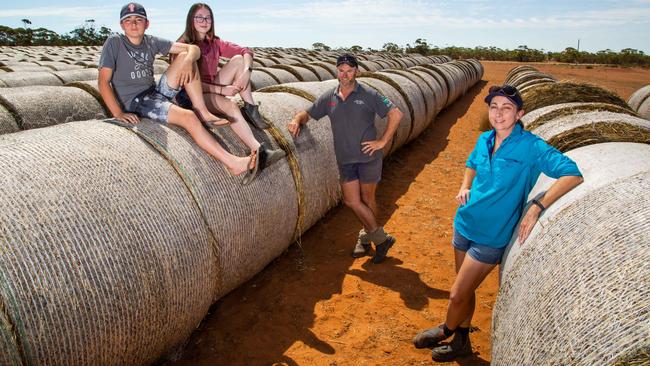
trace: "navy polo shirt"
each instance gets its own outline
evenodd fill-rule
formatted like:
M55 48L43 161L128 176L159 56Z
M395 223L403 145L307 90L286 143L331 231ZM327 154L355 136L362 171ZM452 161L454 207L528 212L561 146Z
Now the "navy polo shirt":
M336 157L339 165L369 162L383 157L383 151L377 151L371 156L362 152L362 142L376 140L377 134L374 122L375 114L383 119L394 106L390 100L375 90L356 81L354 89L344 101L339 95L339 87L334 88L320 96L307 111L312 118L317 120L327 115L331 123Z
M501 248L507 245L521 216L529 194L541 173L556 179L562 176L582 176L575 162L537 136L525 130L518 122L511 133L502 143L495 154L491 156L495 139L495 130L484 132L479 138L474 149L467 160L466 166L476 171L476 175L472 182L468 203L458 208L454 221L455 228L460 234L476 243L496 248Z

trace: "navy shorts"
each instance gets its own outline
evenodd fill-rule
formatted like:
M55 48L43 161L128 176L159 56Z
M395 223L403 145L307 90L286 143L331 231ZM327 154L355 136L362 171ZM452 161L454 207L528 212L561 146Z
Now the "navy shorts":
M133 101L132 108L137 115L163 123L167 123L169 109L172 104L171 100L175 97L179 90L171 88L168 84L166 74L163 74L156 87L146 91L137 96Z
M377 183L381 180L382 166L382 159L378 158L369 162L363 163L344 164L339 166L340 180L343 183L358 180L362 183L368 184Z
M505 251L506 247L500 248L495 248L488 246L479 244L466 238L454 229L452 244L455 248L468 254L474 259L485 264L497 264L501 262L501 259Z

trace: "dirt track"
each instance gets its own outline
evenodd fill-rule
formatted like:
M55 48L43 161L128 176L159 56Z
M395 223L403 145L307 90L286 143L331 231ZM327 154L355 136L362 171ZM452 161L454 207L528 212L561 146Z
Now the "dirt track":
M432 363L428 350L415 350L410 341L418 330L438 324L444 318L449 290L454 278L453 257L450 239L456 205L453 199L461 183L465 160L480 133L477 128L479 119L486 109L483 100L489 85L502 83L506 74L516 63L484 62L485 74L482 81L438 117L422 136L393 155L386 164L378 193L381 222L398 239L385 263L373 266L368 257L355 260L349 256L360 226L350 211L342 206L335 208L302 238L302 248L294 245L256 277L216 303L208 316L193 335L182 359L168 365L427 365ZM535 67L558 78L594 83L617 93L625 100L640 87L650 83L650 70L617 68L542 64ZM490 360L491 311L499 288L495 270L479 288L472 340L474 355L457 360L460 365L487 365Z

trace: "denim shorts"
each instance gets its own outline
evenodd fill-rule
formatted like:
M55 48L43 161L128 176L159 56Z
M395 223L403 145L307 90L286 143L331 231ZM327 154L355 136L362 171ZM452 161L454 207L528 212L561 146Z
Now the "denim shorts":
M146 91L137 96L133 101L133 109L135 113L142 117L145 117L156 121L165 123L167 122L169 109L172 104L171 101L179 91L170 87L167 82L166 74L163 74L156 87Z
M362 183L370 184L373 183L377 183L381 180L382 166L382 159L378 158L369 162L363 163L356 163L340 165L339 167L340 179L341 182L348 182L358 180Z
M499 264L505 251L506 247L500 248L495 248L488 246L479 244L466 238L454 229L452 244L455 248L468 254L474 259L485 264Z

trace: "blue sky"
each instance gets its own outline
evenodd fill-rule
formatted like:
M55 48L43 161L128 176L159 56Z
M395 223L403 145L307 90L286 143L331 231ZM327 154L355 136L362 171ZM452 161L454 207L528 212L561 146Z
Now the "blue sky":
M402 0L328 0L254 1L214 1L208 2L215 13L217 34L226 39L245 46L310 47L315 42L321 42L333 47L348 47L354 45L379 49L387 41L403 46L423 37L430 45L471 47L486 46L514 49L521 45L548 51L560 51L568 47L576 47L580 38L580 49L593 52L609 48L616 51L626 48L634 48L650 55L650 0L617 1L613 0L589 1L573 0L553 1L492 1L476 0L454 1ZM82 24L87 19L95 19L97 26L105 25L118 32L119 11L124 2L110 0L96 1L63 0L57 1L27 0L8 4L5 0L0 13L0 24L14 27L23 26L19 19L26 18L32 21L32 27L44 27L60 33L65 33ZM192 1L164 0L142 0L151 21L149 33L171 39L177 38L183 30L185 17Z

